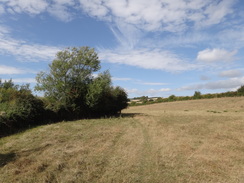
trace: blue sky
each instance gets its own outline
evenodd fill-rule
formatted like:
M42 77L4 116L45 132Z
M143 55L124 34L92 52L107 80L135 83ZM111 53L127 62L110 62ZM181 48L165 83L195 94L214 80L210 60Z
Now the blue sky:
M0 0L0 79L12 79L16 84L28 83L35 87L35 77L38 72L48 70L48 64L54 59L57 52L67 47L80 46L89 46L95 48L98 53L103 70L109 69L112 76L113 85L124 87L128 93L129 97L142 96L142 95L167 97L173 94L178 96L193 95L195 90L204 93L215 93L235 90L244 84L244 1L238 0L130 0Z

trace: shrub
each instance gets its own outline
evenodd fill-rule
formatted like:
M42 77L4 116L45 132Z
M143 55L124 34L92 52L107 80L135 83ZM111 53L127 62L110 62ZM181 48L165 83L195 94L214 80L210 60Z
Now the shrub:
M31 90L29 89L29 85L18 86L13 84L11 80L4 83L3 84L0 79L1 100L0 129L0 136L17 131L20 129L35 125L41 124L45 121L44 117L48 117L45 114L44 103L39 99L31 94Z

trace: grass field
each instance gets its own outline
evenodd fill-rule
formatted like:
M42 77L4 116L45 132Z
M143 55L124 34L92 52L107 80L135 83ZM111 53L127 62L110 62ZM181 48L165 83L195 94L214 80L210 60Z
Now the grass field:
M65 122L38 127L25 132L0 139L0 183L6 183L21 182L25 183L40 182L47 183L51 182L64 183L101 182L108 183L112 182L117 183L141 182L148 183L202 182L225 183L244 183L244 97L238 98L228 98L200 100L165 103L135 107L124 110L121 118L102 119Z

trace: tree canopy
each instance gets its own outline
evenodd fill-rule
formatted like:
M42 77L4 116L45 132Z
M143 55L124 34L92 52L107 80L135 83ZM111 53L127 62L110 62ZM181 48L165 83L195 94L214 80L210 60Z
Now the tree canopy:
M241 94L244 94L244 85L243 85L239 88L238 88L237 92Z
M118 112L128 106L123 103L127 102L127 96L124 90L121 88L112 88L111 77L108 71L101 73L96 77L94 77L94 72L97 72L101 68L99 59L97 54L93 48L84 47L75 48L68 48L57 53L56 57L50 65L49 63L49 71L45 72L39 72L36 78L37 83L35 90L44 92L45 96L49 102L49 107L57 111L61 110L68 114L78 117L85 116L102 115L113 114ZM123 99L126 101L115 100L121 93L125 93ZM121 106L116 108L115 106ZM116 93L115 91L120 90Z

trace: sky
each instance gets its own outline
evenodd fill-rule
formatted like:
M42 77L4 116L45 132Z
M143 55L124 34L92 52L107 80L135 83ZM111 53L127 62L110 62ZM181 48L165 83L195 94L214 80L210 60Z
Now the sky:
M109 70L111 74L113 85L123 87L127 92L129 97L147 96L152 97L167 97L171 95L182 96L192 96L196 90L203 94L208 93L217 93L237 90L244 82L244 0L238 0L105 0L0 0L0 79L5 80L11 79L17 84L30 83L31 89L36 85L35 76L41 71L48 71L48 66L55 57L57 52L69 47L88 46L95 49L98 54L102 67L101 71Z

